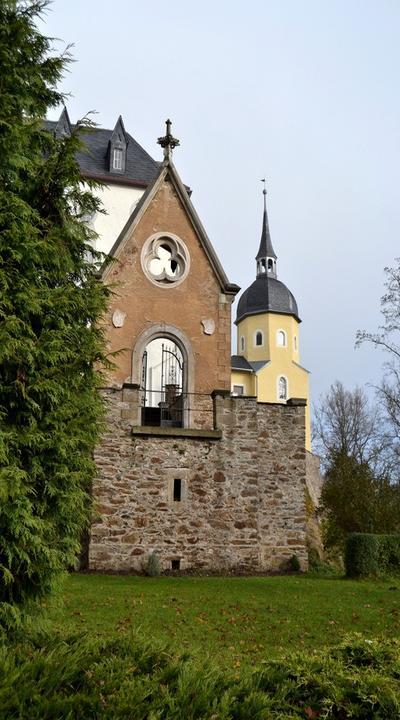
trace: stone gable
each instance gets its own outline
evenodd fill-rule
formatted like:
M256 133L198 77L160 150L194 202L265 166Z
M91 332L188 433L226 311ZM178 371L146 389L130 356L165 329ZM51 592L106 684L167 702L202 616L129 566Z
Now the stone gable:
M151 326L176 326L189 339L194 353L195 371L193 391L201 393L210 392L217 387L228 389L230 385L230 359L231 299L222 292L220 284L201 244L197 234L171 182L164 181L144 214L128 235L119 255L107 276L107 283L116 287L106 320L106 334L110 352L119 352L112 378L112 384L121 385L132 378L132 355L136 339ZM144 243L156 233L170 233L182 239L190 253L190 268L186 279L175 287L158 287L148 279L142 269L141 256ZM123 326L113 326L112 318L116 312L124 316ZM212 333L206 331L211 325Z

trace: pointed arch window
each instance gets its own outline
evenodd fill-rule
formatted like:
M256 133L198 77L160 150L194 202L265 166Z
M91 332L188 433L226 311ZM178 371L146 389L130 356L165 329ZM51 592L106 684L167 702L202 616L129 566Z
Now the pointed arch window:
M286 401L287 400L288 390L288 385L287 380L284 376L280 376L278 380L278 400L282 401Z

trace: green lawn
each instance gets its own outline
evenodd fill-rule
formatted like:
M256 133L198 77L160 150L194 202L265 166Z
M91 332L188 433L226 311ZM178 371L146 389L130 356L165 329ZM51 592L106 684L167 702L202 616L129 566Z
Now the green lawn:
M168 642L178 651L188 650L195 657L204 660L210 657L227 667L237 668L303 648L318 649L336 644L346 634L356 632L367 638L383 636L399 637L400 617L400 580L351 581L338 578L330 579L305 576L231 578L209 577L148 577L85 575L73 574L67 578L59 604L51 609L53 628L64 631L87 631L94 636L107 636L134 632L140 637Z

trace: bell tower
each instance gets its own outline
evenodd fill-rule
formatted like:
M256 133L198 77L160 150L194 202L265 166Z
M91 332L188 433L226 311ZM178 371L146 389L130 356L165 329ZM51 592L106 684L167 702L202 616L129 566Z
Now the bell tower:
M256 259L256 279L243 293L239 300L236 319L237 331L237 355L232 356L232 390L234 394L255 395L260 402L285 403L292 398L301 398L307 400L306 417L306 449L311 450L310 432L308 371L300 365L300 320L296 299L289 289L277 277L277 256L272 244L267 213L265 179L263 179L263 213L261 239Z

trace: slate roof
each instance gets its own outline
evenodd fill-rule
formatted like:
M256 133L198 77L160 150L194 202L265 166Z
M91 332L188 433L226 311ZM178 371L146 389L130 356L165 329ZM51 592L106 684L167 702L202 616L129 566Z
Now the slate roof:
M232 355L231 358L231 369L236 370L247 372L254 372L256 373L266 365L270 363L270 360L254 361L249 361L241 355Z
M233 355L231 358L231 368L233 369L250 372L253 372L253 369L249 363L243 356L237 355Z
M82 139L88 152L78 152L77 158L83 176L102 180L108 183L116 182L120 184L133 185L145 187L154 180L159 170L160 164L154 160L137 142L130 134L125 131L127 141L125 173L116 173L109 170L108 149L113 130L98 128L82 131ZM50 121L46 120L44 124L49 131L55 132L59 121ZM72 130L75 125L71 125Z
M256 280L244 292L240 298L237 307L236 324L245 317L266 312L270 312L282 314L292 315L300 322L296 300L293 295L285 285L280 281L266 274L258 276Z
M262 258L273 257L276 261L277 257L273 248L271 239L270 234L268 218L265 200L265 193L264 195L264 208L262 229L262 233L260 242L260 246L256 257L256 261Z

